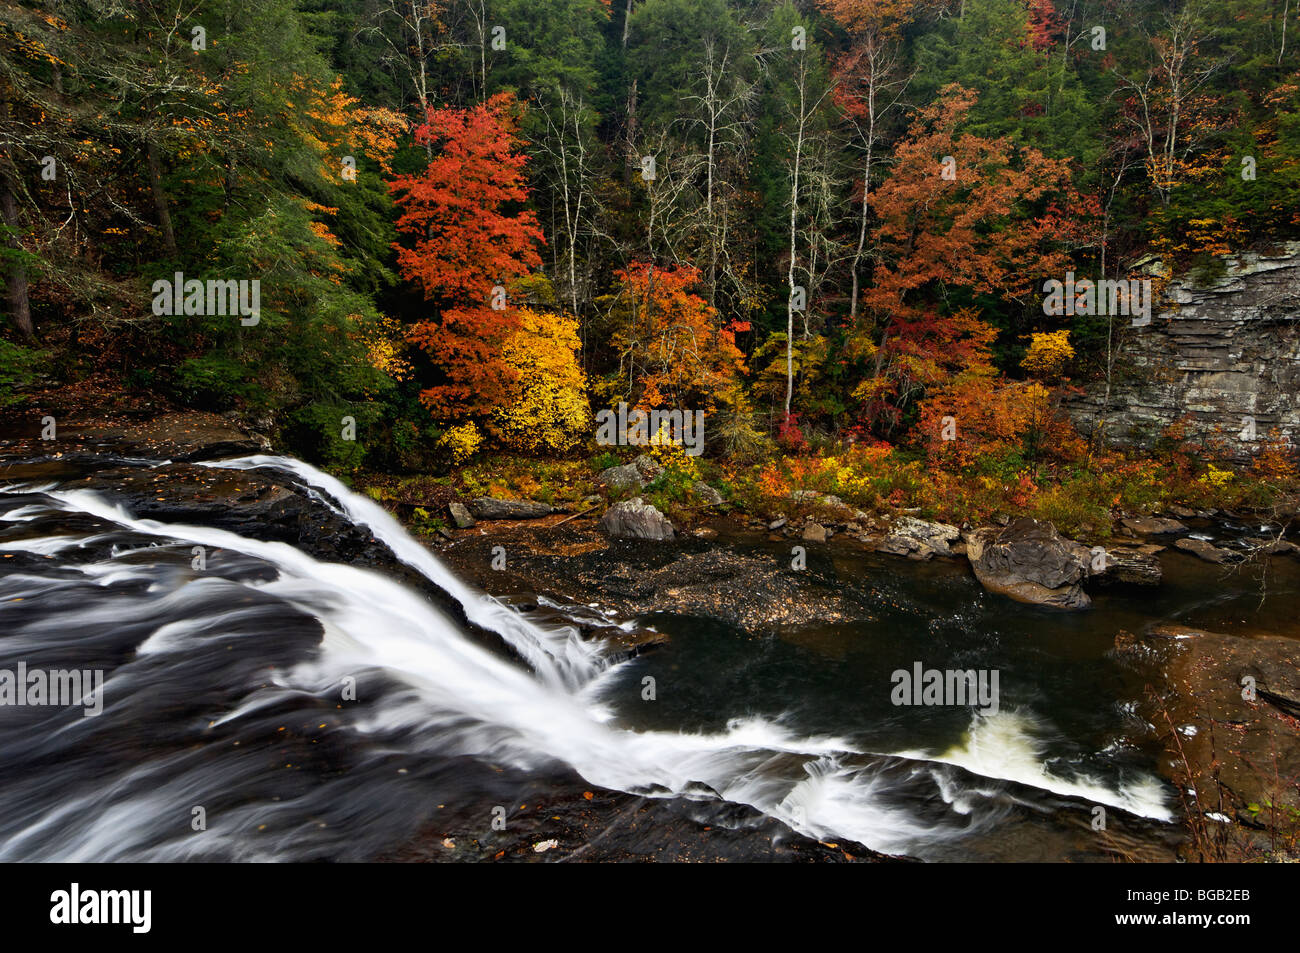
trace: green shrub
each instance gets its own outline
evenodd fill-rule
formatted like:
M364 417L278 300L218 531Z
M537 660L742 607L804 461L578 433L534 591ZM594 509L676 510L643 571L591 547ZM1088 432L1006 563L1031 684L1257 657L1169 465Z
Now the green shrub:
M598 472L620 464L620 460L617 455L609 451L605 451L590 458L591 467Z
M20 403L27 398L15 391L28 386L36 379L38 367L48 356L45 352L0 340L0 407L9 406Z

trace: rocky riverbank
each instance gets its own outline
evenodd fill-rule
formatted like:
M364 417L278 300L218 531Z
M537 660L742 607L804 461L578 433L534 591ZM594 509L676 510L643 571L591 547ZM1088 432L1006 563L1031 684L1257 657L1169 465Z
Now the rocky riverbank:
M654 461L644 455L631 464L610 468L600 476L612 499L590 496L571 512L544 505L478 499L445 503L458 531L440 530L443 542L463 549L452 558L472 577L484 567L507 572L496 581L512 579L506 558L476 544L490 538L505 551L512 540L539 556L563 558L562 565L533 559L528 573L554 582L553 576L574 573L572 556L609 550L617 557L622 543L678 541L670 558L649 557L634 583L622 579L619 570L597 555L575 570L609 583L609 596L632 612L666 611L669 603L689 611L702 610L741 625L776 624L789 617L781 609L751 605L746 593L771 593L771 601L799 602L796 618L834 622L846 610L838 593L794 592L788 571L806 565L808 551L831 543L912 560L965 559L985 589L1019 602L1065 610L1083 610L1092 603L1087 590L1114 585L1156 587L1163 577L1159 554L1172 547L1209 562L1229 566L1278 558L1300 559L1300 545L1287 538L1291 518L1277 512L1265 518L1181 508L1169 515L1122 517L1116 537L1081 542L1063 537L1049 521L1007 517L993 526L960 526L925 520L905 512L882 517L851 508L835 497L800 492L791 497L790 512L768 520L718 505L691 526L677 526L643 498L616 499L622 491L637 491L656 476ZM705 543L718 537L741 534L790 545L788 565L724 558ZM1216 529L1236 521L1252 521L1256 530L1216 546ZM738 583L745 575L753 579L752 588Z
M1138 710L1152 736L1159 739L1167 753L1161 770L1180 789L1190 837L1182 852L1187 859L1199 861L1232 861L1296 859L1300 830L1300 638L1277 636L1242 637L1183 625L1162 624L1138 634L1122 633L1116 638L1116 655L1126 664L1159 672Z

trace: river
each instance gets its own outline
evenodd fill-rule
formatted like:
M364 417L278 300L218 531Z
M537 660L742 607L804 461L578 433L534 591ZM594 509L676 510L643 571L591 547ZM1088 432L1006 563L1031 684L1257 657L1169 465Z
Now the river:
M557 605L530 615L470 588L379 506L305 463L285 457L244 457L207 467L278 472L310 492L321 509L367 530L423 581L454 598L474 625L497 635L510 651L495 651L406 580L380 570L319 559L289 544L203 525L140 518L71 478L9 480L0 489L0 670L102 670L102 696L82 704L0 707L0 860L367 860L393 850L431 823L435 807L481 817L484 829L511 812L511 780L573 773L594 787L692 803L722 825L729 805L740 805L820 841L852 841L879 852L933 860L1101 860L1093 828L1098 809L1159 852L1179 835L1177 799L1133 708L1144 678L1109 655L1116 632L1171 618L1229 627L1279 624L1300 589L1291 561L1272 575L1262 607L1258 581L1176 555L1158 593L1108 593L1087 613L1067 615L1021 606L983 592L964 567L838 554L826 568L857 589L866 611L846 624L786 628L778 636L758 636L706 619L666 614L624 623L654 626L672 637L665 647L630 659L609 655L562 620L593 607ZM891 674L919 663L927 668L997 670L1000 691L996 713L965 706L898 706L891 699ZM118 461L145 470L157 462Z

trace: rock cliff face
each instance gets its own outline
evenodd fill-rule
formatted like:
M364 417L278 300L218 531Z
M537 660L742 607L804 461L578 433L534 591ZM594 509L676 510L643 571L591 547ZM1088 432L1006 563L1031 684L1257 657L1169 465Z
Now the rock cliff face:
M1172 279L1166 291L1165 303L1146 326L1129 328L1130 318L1116 318L1117 339L1122 343L1107 407L1105 382L1089 385L1086 394L1068 405L1080 429L1089 434L1103 419L1110 439L1121 443L1149 445L1165 427L1186 415L1193 433L1204 436L1216 432L1239 458L1249 455L1254 440L1265 439L1275 427L1293 444L1300 442L1300 242L1292 242L1270 253L1249 253L1227 260L1223 276L1198 283L1192 276Z

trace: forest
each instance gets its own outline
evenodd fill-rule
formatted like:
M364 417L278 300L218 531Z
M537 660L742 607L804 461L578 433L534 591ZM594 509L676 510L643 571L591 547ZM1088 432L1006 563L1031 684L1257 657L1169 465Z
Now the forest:
M1157 301L1171 274L1215 276L1225 255L1300 238L1300 25L1291 0L433 0L210 0L197 4L151 0L3 1L0 10L0 263L5 317L0 345L0 402L12 407L51 389L100 406L126 393L227 414L338 474L435 475L486 487L508 470L575 496L570 474L619 462L595 421L618 407L702 415L703 457L684 453L667 431L646 435L667 471L651 490L670 513L695 506L702 479L750 508L806 487L868 507L915 507L956 520L1018 510L1105 535L1112 511L1170 501L1267 506L1295 482L1295 452L1279 434L1261 433L1250 460L1222 463L1213 436L1176 426L1141 436L1139 454L1113 448L1105 423L1083 434L1066 410L1081 388L1133 375L1124 348L1137 323L1114 288L1145 287ZM1111 282L1111 308L1099 307L1084 282ZM1044 304L1069 276L1071 306Z

